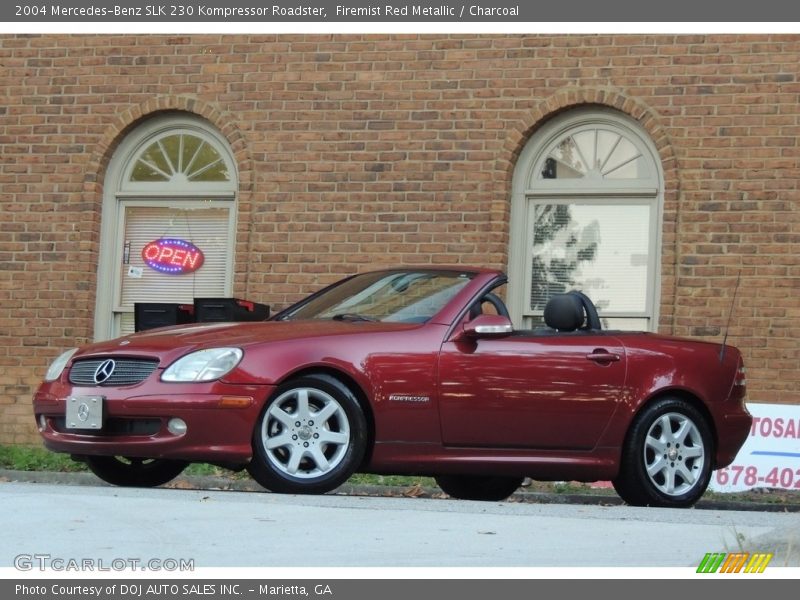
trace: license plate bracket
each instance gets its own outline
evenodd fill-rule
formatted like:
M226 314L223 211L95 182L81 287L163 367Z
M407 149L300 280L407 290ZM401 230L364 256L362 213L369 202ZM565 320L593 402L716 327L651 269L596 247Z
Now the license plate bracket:
M104 409L104 396L71 396L67 398L66 407L66 417L65 424L67 429L86 430L101 430L103 425Z

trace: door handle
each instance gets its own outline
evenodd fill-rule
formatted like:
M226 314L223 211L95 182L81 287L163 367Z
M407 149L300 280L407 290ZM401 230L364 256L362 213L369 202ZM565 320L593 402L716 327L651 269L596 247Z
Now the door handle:
M607 364L612 362L616 362L620 360L620 356L614 353L610 353L603 349L598 349L593 352L585 356L586 359L602 364Z

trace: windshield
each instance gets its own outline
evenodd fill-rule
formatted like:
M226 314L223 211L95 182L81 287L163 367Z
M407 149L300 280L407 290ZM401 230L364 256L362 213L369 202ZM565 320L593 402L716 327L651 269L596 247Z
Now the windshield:
M321 319L356 321L374 321L416 323L426 322L444 307L472 278L472 274L455 271L425 271L419 270L370 273L356 276L337 285L283 315L282 320Z

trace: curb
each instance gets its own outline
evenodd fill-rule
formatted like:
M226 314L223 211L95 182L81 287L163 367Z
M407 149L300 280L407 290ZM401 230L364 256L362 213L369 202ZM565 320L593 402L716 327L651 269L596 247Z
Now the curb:
M76 472L23 471L0 469L0 481L81 486L110 486L89 472ZM507 501L540 504L563 504L612 506L624 506L623 501L616 495L599 493L593 494L561 494L527 491L524 488L511 496ZM163 487L174 489L181 489L270 493L251 479L236 479L214 476L180 476ZM439 488L371 485L357 485L345 484L329 493L335 495L444 499L448 498ZM800 503L778 503L713 500L699 500L695 508L699 510L750 511L773 512L800 512Z

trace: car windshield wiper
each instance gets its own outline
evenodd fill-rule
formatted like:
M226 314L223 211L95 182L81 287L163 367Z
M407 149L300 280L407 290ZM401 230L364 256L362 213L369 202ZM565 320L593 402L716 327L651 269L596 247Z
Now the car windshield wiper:
M347 321L356 322L360 321L373 322L378 321L378 319L356 313L338 313L331 318L336 321Z

